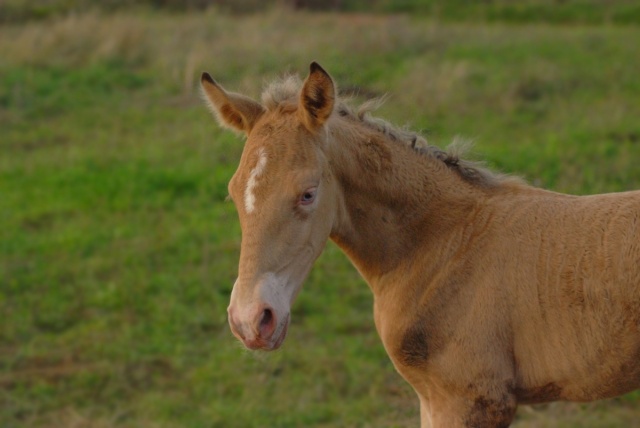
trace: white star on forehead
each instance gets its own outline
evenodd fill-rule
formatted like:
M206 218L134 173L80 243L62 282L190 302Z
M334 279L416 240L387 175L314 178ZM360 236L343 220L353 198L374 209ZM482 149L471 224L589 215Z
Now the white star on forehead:
M247 213L252 213L255 209L255 199L254 190L257 185L258 177L263 173L266 166L267 160L267 156L264 148L260 148L258 152L259 156L256 166L251 170L249 179L246 186L244 194L245 209Z

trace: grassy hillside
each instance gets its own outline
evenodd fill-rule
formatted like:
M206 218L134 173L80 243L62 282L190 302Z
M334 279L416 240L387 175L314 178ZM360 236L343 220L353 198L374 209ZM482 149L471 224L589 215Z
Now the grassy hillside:
M233 206L225 201L226 187L242 151L242 140L218 129L195 89L198 74L206 69L227 88L259 97L262 84L285 72L306 72L309 61L318 60L344 89L364 96L390 95L379 116L425 131L431 143L444 146L457 134L474 139L476 155L502 171L520 175L536 185L577 194L640 189L640 44L640 29L630 26L573 26L446 23L427 17L316 14L275 11L260 15L234 17L213 11L175 15L141 10L132 14L87 12L44 21L2 25L0 29L0 310L0 425L10 427L178 427L418 426L418 403L409 387L395 373L374 330L369 289L335 246L330 245L317 263L293 309L290 334L282 350L268 355L245 352L228 331L225 309L236 272L240 234ZM557 404L520 410L517 427L640 426L639 393L591 405Z

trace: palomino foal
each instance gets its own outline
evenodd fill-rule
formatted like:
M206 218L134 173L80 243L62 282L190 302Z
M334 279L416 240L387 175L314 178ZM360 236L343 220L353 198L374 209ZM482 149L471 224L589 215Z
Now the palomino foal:
M290 320L290 307L328 237L337 243L367 281L374 295L374 322L387 352L401 375L411 384L420 398L422 427L505 427L511 423L518 403L538 403L556 400L588 401L622 394L640 386L640 192L575 197L534 188L512 178L500 176L426 144L420 137L353 111L338 99L332 78L314 62L304 83L291 76L268 87L261 103L225 90L204 72L201 81L205 98L221 124L248 135L238 169L229 183L229 193L236 205L243 234L238 277L231 294L228 316L232 332L250 349L276 350L283 342Z

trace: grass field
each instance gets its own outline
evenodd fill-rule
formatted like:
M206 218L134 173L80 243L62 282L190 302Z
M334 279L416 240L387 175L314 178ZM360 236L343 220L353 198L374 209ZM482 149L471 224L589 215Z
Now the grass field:
M285 72L305 73L311 60L319 61L345 90L359 94L356 99L390 94L379 116L424 131L432 144L444 146L457 134L475 140L475 155L497 169L522 176L535 185L577 194L640 189L640 28L632 25L568 25L444 22L425 16L293 13L282 10L236 17L213 11L175 15L141 10L130 14L79 13L48 20L0 25L0 427L406 427L418 425L418 403L410 389L395 372L373 327L370 291L338 249L331 244L319 259L293 309L292 325L282 350L268 355L249 353L231 336L226 321L226 307L236 272L240 234L234 207L226 199L226 186L242 151L242 140L218 129L195 89L199 73L206 69L227 88L259 97L262 84ZM640 393L593 404L558 404L520 408L516 427L640 427Z

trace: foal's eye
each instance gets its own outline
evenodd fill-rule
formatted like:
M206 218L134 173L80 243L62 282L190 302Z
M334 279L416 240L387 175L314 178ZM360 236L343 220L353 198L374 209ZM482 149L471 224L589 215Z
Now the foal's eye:
M314 201L316 193L316 188L310 188L312 189L308 189L303 193L302 193L300 197L299 202L301 205L306 205L310 204Z

